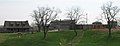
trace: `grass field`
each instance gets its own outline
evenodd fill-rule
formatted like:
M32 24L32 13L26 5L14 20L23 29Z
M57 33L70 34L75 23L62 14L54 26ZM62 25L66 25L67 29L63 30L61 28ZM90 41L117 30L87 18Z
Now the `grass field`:
M49 32L46 40L42 40L43 34L44 33L38 32L40 33L29 34L31 33L26 33L20 36L20 37L15 33L0 33L0 46L60 46L60 44L63 46L70 46L65 44L69 44L67 43L71 42L73 35L74 37L74 32L72 31L64 31L62 32ZM72 43L78 43L73 46L120 46L120 32L119 31L115 32L112 32L112 38L107 40L107 32L97 31L93 31L89 30L91 31L87 30L89 31L84 31L83 36L80 35L75 38L77 39L73 39L74 42ZM82 31L78 31L79 34L82 34Z

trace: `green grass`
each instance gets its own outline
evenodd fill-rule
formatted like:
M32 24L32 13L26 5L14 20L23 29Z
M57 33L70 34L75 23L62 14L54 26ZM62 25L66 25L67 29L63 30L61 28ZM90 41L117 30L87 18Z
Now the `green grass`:
M32 34L28 33L24 34L20 37L18 37L18 35L14 33L0 33L0 46L59 46L59 42L60 43L63 45L68 43L73 39L71 38L75 35L73 31L65 31L61 32L49 32L46 40L42 40L43 36L43 33L39 32L39 33ZM95 31L84 31L84 33L83 37L79 40L76 41L80 41L78 45L77 43L76 46L120 46L120 32L113 32L112 34L112 38L108 40L107 39L107 32ZM81 32L79 31L78 31L79 33Z

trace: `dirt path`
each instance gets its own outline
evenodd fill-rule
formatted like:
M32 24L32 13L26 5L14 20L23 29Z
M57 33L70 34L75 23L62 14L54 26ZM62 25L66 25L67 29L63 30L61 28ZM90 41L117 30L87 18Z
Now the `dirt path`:
M75 37L74 37L72 41L68 43L68 46L75 46L79 44L81 40L84 35L84 31L81 31L77 33L79 34Z

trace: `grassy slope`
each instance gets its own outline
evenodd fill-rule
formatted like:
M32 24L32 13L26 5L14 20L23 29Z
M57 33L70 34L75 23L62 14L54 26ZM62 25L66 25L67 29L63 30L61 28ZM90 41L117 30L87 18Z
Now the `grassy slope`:
M63 45L69 42L73 36L75 34L71 31L65 31L63 32L58 32L48 33L48 36L46 40L42 40L43 34L42 33L28 34L23 35L20 37L17 36L19 35L8 33L4 33L6 34L1 33L0 36L0 46L59 46L59 42L60 43ZM94 31L85 31L84 34L83 38L80 40L79 44L76 45L79 46L120 46L119 42L120 44L120 32L113 32L113 37L112 38L108 40L106 39L107 37L107 33L106 32Z
M120 32L113 32L112 34L112 38L108 39L107 38L107 34L108 36L107 32L95 31L86 31L83 38L82 37L81 41L78 46L89 46L87 45L92 46L120 46Z
M0 35L2 38L0 38L1 43L0 46L59 46L60 41L61 42L65 42L64 43L69 41L70 40L71 40L72 35L73 37L73 32L68 32L64 31L66 32L58 32L60 33L56 32L52 33L48 33L49 35L46 40L42 40L43 35L42 37L43 34L41 33L30 34L22 35L19 39L18 35L14 34L7 34L7 33L3 35L4 34ZM5 39L6 40L1 40L1 39Z

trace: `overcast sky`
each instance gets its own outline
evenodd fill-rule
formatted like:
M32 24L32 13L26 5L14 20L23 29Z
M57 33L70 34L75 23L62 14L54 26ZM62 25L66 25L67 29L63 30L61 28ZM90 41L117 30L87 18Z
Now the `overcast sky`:
M31 23L32 22L32 18L30 16L31 12L37 8L39 6L40 7L44 6L55 7L61 9L63 12L69 8L74 7L79 7L84 10L84 11L88 13L89 23L91 23L97 20L96 19L97 17L98 19L101 13L101 11L100 7L105 3L109 1L113 1L111 0L0 0L0 25L3 25L5 20L15 20L13 21L18 20L27 20ZM120 8L120 1L118 0L113 0L114 3L115 1L115 5L119 6ZM63 13L62 13L59 18L64 18L65 14Z

